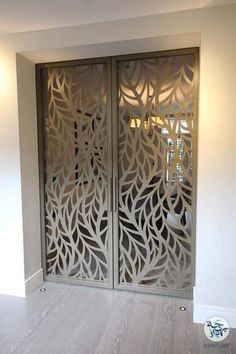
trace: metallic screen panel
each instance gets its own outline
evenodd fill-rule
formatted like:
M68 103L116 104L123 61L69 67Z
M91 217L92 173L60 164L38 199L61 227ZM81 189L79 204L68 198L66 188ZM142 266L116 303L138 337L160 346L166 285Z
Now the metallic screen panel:
M194 96L195 82L194 73L196 64L194 55L176 55L172 56L141 59L122 60L118 62L118 191L119 195L118 228L118 273L118 285L126 285L154 290L162 289L192 291L192 198L193 146L192 142L194 122Z
M85 65L58 67L45 69L43 73L44 92L43 103L44 107L45 173L46 252L47 274L105 283L108 282L108 216L107 165L108 161L107 144L107 113L108 109L107 100L107 78L106 65L102 63Z

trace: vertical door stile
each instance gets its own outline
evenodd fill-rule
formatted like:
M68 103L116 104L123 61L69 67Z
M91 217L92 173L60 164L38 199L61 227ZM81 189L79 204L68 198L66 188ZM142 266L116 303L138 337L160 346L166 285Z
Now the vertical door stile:
M108 259L109 279L109 283L111 288L113 288L113 229L113 209L112 211L113 205L113 172L112 149L112 105L111 101L112 93L112 66L110 58L106 58L106 62L107 68L106 72L107 74L107 110L108 108L107 117L107 152L108 150L107 157L107 172L108 182L107 180L109 202L108 209Z
M117 114L118 98L117 65L116 59L112 57L112 117L113 129L112 133L113 149L113 258L114 262L113 267L113 280L114 288L116 288L119 280L118 276L119 272L118 267L119 263L118 236L118 197L117 199L118 191L118 116Z

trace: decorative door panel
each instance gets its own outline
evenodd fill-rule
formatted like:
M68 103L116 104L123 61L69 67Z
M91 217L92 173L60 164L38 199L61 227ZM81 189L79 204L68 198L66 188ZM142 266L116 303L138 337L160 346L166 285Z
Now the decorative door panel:
M114 170L118 180L117 192L118 196L118 207L116 227L117 237L115 245L115 255L116 269L115 286L119 288L191 297L193 282L194 245L193 214L193 172L194 167L193 160L196 156L193 132L196 128L196 110L197 58L195 53L165 54L148 55L117 59L117 125L118 129L117 146L115 150L118 168Z
M58 280L62 279L74 282L87 282L92 285L112 286L111 265L111 221L109 221L108 200L109 193L108 182L110 151L108 144L108 140L110 125L110 78L109 61L93 61L78 65L72 64L45 67L41 72L43 117L44 151L45 228L46 275L48 279Z

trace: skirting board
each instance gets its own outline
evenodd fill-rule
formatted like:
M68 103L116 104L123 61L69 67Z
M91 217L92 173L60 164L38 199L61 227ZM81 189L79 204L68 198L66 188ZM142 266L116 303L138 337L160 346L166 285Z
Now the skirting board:
M193 309L193 320L195 323L199 323L204 324L209 317L214 316L219 316L225 318L228 322L231 328L236 328L236 309L232 308L217 307L215 306L199 304L194 304Z
M28 295L33 292L36 288L42 284L44 280L43 279L43 270L42 268L36 272L25 281L25 294Z

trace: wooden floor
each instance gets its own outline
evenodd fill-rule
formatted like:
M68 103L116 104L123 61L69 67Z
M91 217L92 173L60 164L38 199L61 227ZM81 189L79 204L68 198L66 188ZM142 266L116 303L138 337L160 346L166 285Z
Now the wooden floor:
M161 296L99 289L51 283L44 283L46 291L41 293L38 289L26 299L0 295L0 354L12 353L17 354L46 354L50 353L61 354L110 354L114 353L131 354L175 354L236 353L236 330L231 330L227 339L223 343L225 347L212 348L212 343L205 336L203 332L203 325L192 324L192 308L191 301ZM179 309L180 306L187 306L187 311L182 313Z

